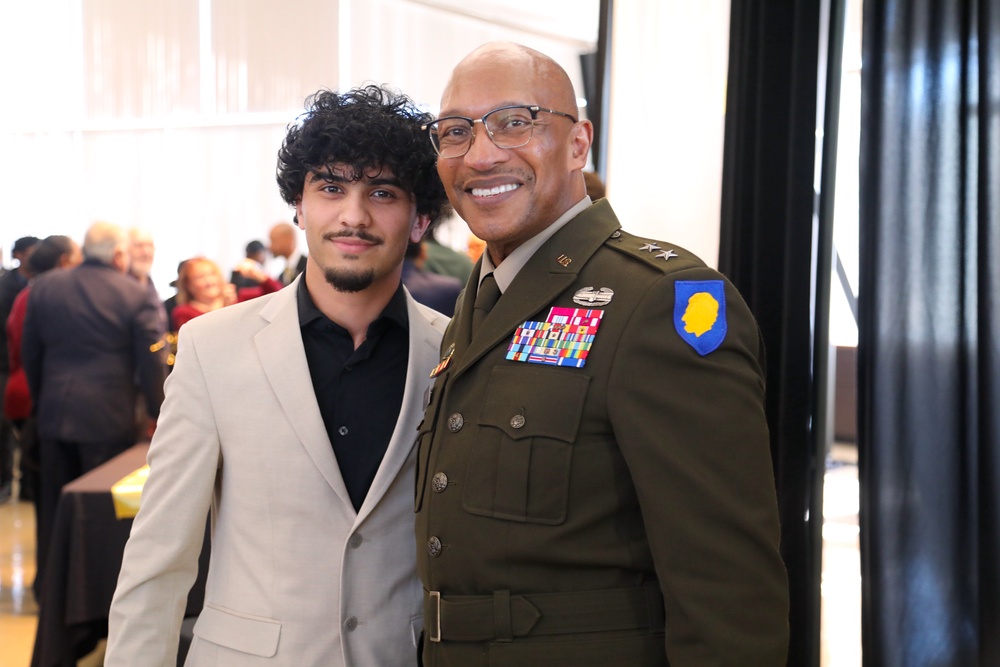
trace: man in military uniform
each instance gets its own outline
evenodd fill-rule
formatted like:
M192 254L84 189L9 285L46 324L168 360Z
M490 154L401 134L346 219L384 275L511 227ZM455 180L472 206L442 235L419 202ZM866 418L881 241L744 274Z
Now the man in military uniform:
M454 206L488 248L475 268L442 343L442 357L420 434L416 493L418 568L425 590L424 665L438 666L783 666L787 648L787 577L778 552L779 527L764 411L763 348L756 324L733 285L690 253L672 244L638 238L622 230L607 200L592 204L582 178L593 133L591 122L578 119L573 88L565 72L547 56L518 45L493 42L475 50L456 67L443 95L440 118L426 128L439 155L437 168Z

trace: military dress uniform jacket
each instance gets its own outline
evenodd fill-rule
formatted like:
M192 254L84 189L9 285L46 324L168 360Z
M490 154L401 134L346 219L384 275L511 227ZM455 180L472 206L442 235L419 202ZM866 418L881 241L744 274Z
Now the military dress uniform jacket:
M787 646L787 577L780 557L777 507L764 411L763 348L756 324L734 286L687 251L624 233L608 203L602 199L560 229L530 258L470 341L478 266L442 341L443 356L419 436L415 508L418 568L425 590L424 665L439 666L610 665L691 667L784 665ZM556 307L589 310L601 317L582 367L516 360L511 340L522 325L559 337L558 327L541 327ZM695 306L696 294L710 294L719 312Z

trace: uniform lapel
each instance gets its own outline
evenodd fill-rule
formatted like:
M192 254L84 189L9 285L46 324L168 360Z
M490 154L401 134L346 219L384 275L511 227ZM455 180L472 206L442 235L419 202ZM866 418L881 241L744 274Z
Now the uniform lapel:
M412 453L416 438L418 424L422 416L425 404L424 395L431 383L429 371L438 360L440 334L433 326L433 320L441 317L442 324L448 319L441 314L427 315L418 309L412 297L407 293L407 303L409 334L408 363L403 397L400 412L386 452L358 515L357 523L361 522L377 505L398 475Z
M301 337L297 304L297 286L301 276L287 288L280 291L261 311L261 316L269 322L254 338L263 370L290 424L310 457L322 475L344 503L354 510L341 475L316 399Z
M540 247L522 269L485 320L481 329L458 359L454 372L456 377L503 340L510 337L518 326L553 302L557 297L574 283L579 272L593 254L620 225L606 201L593 205L568 223ZM475 296L467 294L463 301L463 319L456 340L467 340L471 329L471 311Z

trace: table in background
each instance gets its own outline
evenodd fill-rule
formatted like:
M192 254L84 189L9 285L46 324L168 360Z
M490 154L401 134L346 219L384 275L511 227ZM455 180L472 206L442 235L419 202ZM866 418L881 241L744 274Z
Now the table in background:
M109 611L123 557L124 548L132 525L132 519L116 519L110 488L122 478L145 464L148 442L136 445L99 467L85 474L64 487L59 501L39 604L39 620L31 667L76 667L77 660L93 651L99 641L107 636ZM207 534L202 552L198 577L189 595L186 616L198 615L203 605L205 576L208 565L209 539Z

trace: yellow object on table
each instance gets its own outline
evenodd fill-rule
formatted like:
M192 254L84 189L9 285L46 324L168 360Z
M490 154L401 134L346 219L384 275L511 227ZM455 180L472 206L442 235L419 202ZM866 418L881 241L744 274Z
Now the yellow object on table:
M120 519L134 518L139 510L142 489L149 473L149 466L145 465L127 475L113 485L111 491L116 517Z

